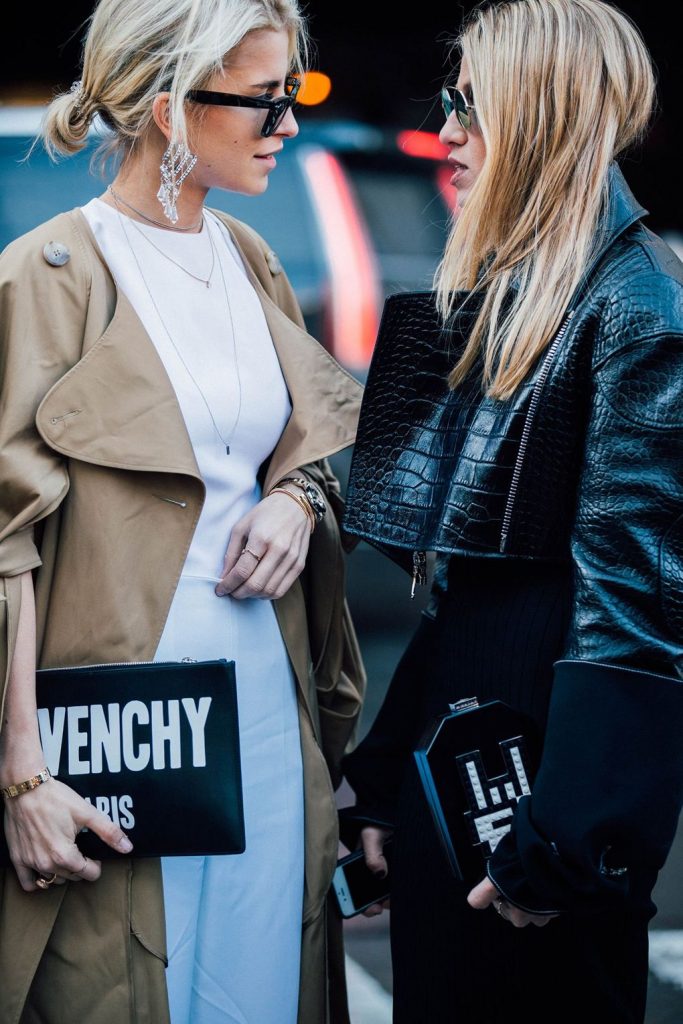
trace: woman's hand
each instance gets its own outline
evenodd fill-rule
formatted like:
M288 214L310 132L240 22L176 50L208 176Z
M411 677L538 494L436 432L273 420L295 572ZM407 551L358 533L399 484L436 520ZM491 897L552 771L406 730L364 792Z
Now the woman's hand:
M374 826L367 826L361 830L361 842L367 867L375 874L383 878L388 875L388 865L383 852L384 843L392 834L390 830ZM371 917L380 915L384 909L389 909L390 901L386 900L379 903L373 904L363 912L364 916Z
M51 779L35 789L16 798L5 800L5 830L10 856L22 888L27 892L37 891L36 879L41 875L48 879L57 874L54 884L61 884L65 881L96 881L101 873L101 863L86 857L75 844L75 836L86 826L113 849L124 855L132 851L133 845L125 834L113 821L82 798L69 787L55 779Z
M536 915L525 912L506 901L487 877L475 887L468 894L467 901L474 909L483 910L493 905L501 917L517 928L522 928L530 924L540 928L559 915L554 914L544 915Z
M242 599L249 598L278 599L286 593L303 570L308 550L311 530L309 518L303 508L285 494L277 493L264 498L236 523L232 531L224 563L222 581L216 586L216 595Z

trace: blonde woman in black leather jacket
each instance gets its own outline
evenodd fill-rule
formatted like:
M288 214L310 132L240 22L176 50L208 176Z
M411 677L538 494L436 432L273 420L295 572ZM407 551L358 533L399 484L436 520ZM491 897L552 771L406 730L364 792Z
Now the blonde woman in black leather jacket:
M411 387L411 338L447 319L450 346L442 393L430 407L417 403L397 445L380 445L391 411L391 366L377 359L370 373L348 497L347 530L415 553L438 551L431 605L399 666L370 735L344 763L359 804L345 815L350 842L356 829L373 870L385 870L382 843L395 831L391 891L396 1023L490 1024L509 1019L560 1024L598 1018L617 1024L643 1022L647 974L647 924L655 909L649 894L674 836L683 793L683 272L672 252L640 223L645 212L632 197L614 159L642 135L650 116L655 89L649 56L635 28L616 9L597 0L522 0L477 8L463 31L457 91L445 90L442 141L448 146L460 205L436 282L436 302L417 296L398 298L385 317L385 332L395 331L398 375ZM440 850L411 755L425 727L453 701L472 696L502 700L533 716L545 733L543 757L532 795L518 801L512 830L496 845L484 879L473 888L456 883Z

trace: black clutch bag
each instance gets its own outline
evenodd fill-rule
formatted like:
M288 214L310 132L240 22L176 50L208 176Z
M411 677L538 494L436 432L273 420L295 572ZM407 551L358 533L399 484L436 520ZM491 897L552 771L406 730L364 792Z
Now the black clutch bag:
M144 857L243 853L245 844L239 737L234 662L220 660L201 662L134 663L39 670L36 679L39 728L46 762L53 776L62 781L118 823L134 844L133 857ZM100 860L121 857L87 829L79 834L76 841L83 854ZM9 864L7 847L1 835L0 862Z
M423 788L443 849L455 876L469 885L475 885L484 876L486 861L508 830L518 799L529 794L540 756L540 741L534 721L500 701L493 701L480 705L475 697L450 705L450 711L436 720L426 732L414 754Z

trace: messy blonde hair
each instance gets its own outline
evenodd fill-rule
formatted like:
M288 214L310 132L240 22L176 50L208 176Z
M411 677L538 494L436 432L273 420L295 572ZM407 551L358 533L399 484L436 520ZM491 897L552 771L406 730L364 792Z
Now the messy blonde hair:
M46 148L52 157L74 153L84 148L91 121L98 114L114 136L110 147L124 157L151 126L153 100L159 92L168 91L172 141L188 144L184 97L188 90L201 87L213 73L229 66L229 54L255 29L287 30L290 38L290 53L293 69L303 71L307 49L305 27L297 0L101 0L91 18L84 46L82 79L71 90L56 97L47 110L41 133Z
M652 111L655 88L651 59L637 30L624 14L600 0L518 0L481 6L473 12L456 44L469 66L478 128L487 149L483 166L462 210L458 212L435 280L440 311L446 319L453 312L456 290L482 289L485 301L464 351L448 380L452 388L461 383L483 353L483 385L491 396L505 400L515 392L558 329L569 302L595 250L597 225L606 205L608 169L613 159L643 135Z

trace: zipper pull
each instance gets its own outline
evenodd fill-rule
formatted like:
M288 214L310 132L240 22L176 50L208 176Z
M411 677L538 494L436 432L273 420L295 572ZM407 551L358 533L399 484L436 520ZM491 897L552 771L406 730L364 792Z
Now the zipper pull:
M426 562L426 551L413 551L413 567L411 593L411 600L414 599L417 585L423 586L427 583Z

